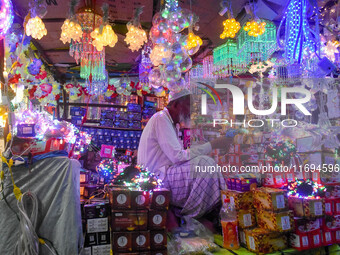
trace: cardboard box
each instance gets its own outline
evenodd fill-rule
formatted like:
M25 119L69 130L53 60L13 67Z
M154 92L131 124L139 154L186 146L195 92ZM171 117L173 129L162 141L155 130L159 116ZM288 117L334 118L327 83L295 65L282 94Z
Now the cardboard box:
M244 247L248 247L247 246L246 238L245 229L240 228L238 229L239 231L239 237L240 245Z
M167 246L167 231L165 230L155 230L150 232L150 244L151 250L165 250Z
M311 247L312 248L318 248L322 246L323 245L322 243L321 230L315 230L309 233L308 234L310 239Z
M141 210L137 211L112 211L111 217L111 225L112 231L122 231L147 230L148 226L148 212L145 210Z
M116 188L112 188L109 193L109 199L112 211L113 210L126 209L130 209L131 207L131 201L130 190L129 190L125 188L118 188L114 187Z
M116 252L131 252L132 250L132 236L131 232L113 232L112 235L112 250Z
M333 230L335 231L331 231L333 232L334 242L339 244L340 242L340 230Z
M99 202L97 203L89 204L85 204L83 208L84 212L84 218L86 219L103 218L107 218L109 215L109 208L108 204Z
M167 211L151 210L151 208L148 214L149 218L149 229L151 230L164 229L166 228L167 216Z
M229 190L222 190L221 193L222 204L224 204L226 199L230 199L231 203L234 203L236 210L245 209L249 209L253 208L253 192L250 191L246 192L241 192Z
M257 219L259 227L269 230L274 231L282 232L286 232L290 231L294 229L294 223L293 214L291 211L279 212L274 212L262 210L257 213Z
M131 235L132 241L132 250L135 251L145 251L150 249L150 232L148 231L139 231L137 232L132 232L132 237Z
M324 215L324 200L322 199L308 199L293 197L289 197L288 200L289 204L289 208L294 211L294 215L298 217L320 217Z
M107 232L103 232L97 233L97 241L98 245L105 245L110 244L110 233L109 231Z
M300 251L310 249L312 248L308 234L309 233L292 233L290 236L290 243L292 247Z
M327 246L332 244L335 243L335 231L321 231L322 243L323 246Z
M168 254L166 248L165 250L155 251L151 251L151 255L167 255Z
M157 190L153 190L150 208L154 209L163 210L168 210L170 202L170 191L166 189L155 189Z
M294 218L295 232L299 234L301 233L302 234L311 232L315 230L319 230L321 228L322 220L321 218L312 219L300 218Z
M243 210L245 209L240 209L237 213L239 227L242 228L251 228L256 226L255 210L253 209Z
M256 229L246 229L245 231L246 235L247 247L250 251L257 253L263 253L265 254L270 253L274 251L281 250L285 249L287 246L287 238L286 236L282 234L277 232L273 232L259 228L254 228Z
M288 210L288 206L287 195L285 191L278 189L271 188L265 187L261 187L253 191L254 193L254 204L257 209L260 209L274 211L284 211Z
M87 228L86 229L87 233L92 233L105 232L109 231L108 222L108 218L96 218L92 219L88 219L86 220L86 224Z
M145 209L149 206L150 202L150 193L146 191L134 190L132 190L130 191L131 195L131 208L134 209Z

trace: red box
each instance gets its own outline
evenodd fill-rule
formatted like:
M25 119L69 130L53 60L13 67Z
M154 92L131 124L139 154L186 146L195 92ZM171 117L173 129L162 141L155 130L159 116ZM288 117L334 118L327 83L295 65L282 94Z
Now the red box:
M333 215L334 209L334 200L336 199L332 198L325 198L325 214L328 215Z
M294 218L295 228L295 232L298 234L303 234L311 232L316 230L320 230L321 228L322 221L321 218L310 220L311 219L301 218Z
M340 230L333 230L335 231L331 231L333 232L334 242L339 244L340 242Z
M229 164L233 166L241 166L242 164L240 156L241 155L231 154L229 156Z
M115 147L111 145L107 145L103 144L101 146L100 156L104 158L113 158L115 154Z
M113 232L112 235L112 250L118 252L127 252L132 251L132 236L130 232Z
M130 191L131 197L131 208L134 209L146 209L149 205L150 201L149 192L145 191L133 190Z
M130 190L123 188L112 188L109 193L109 199L112 210L123 209L130 209L131 207L131 199Z
M335 233L332 233L335 231L322 231L322 245L325 246L330 245L334 243L335 243L334 236Z
M321 234L321 230L315 230L309 233L308 234L310 238L310 242L312 246L311 248L318 248L322 246L323 245L322 242Z
M167 231L165 230L156 230L150 232L150 244L151 250L162 250L166 249L167 245Z
M142 251L149 250L150 248L150 232L148 231L139 231L137 232L132 232L132 247L133 251Z
M153 190L151 202L151 206L149 206L153 209L168 210L170 202L170 191L166 189L155 189L157 190Z
M65 148L66 143L61 139L51 138L46 141L39 141L35 139L16 139L13 141L12 150L13 154L27 156L30 152L33 156L43 154L54 151L64 150ZM28 150L26 149L31 148ZM23 154L21 153L26 152Z
M307 233L301 234L303 233L298 234L296 233L292 233L290 237L290 242L293 248L294 248L300 251L305 250L312 248L310 241L310 239Z
M324 219L323 220L322 230L325 231L331 231L340 230L340 216L334 216L332 217L328 217Z
M148 224L148 212L145 210L126 211L128 210L124 211L112 211L111 223L112 231L133 231L140 230L142 231L147 230Z
M149 213L149 229L151 230L164 229L166 228L167 216L167 211L150 210Z
M334 200L334 212L333 210L334 214L335 215L340 215L340 199L338 198Z

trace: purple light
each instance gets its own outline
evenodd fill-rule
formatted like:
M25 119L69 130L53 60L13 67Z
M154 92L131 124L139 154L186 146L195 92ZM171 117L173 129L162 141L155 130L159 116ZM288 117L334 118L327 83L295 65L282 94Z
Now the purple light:
M11 0L0 0L0 7L1 5L0 14L0 40L3 39L7 32L11 26L13 22L13 8Z

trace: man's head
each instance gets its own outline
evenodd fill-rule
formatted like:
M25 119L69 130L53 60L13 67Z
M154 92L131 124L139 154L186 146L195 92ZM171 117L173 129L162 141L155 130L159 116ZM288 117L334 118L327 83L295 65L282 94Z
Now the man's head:
M183 89L183 90L177 93L170 93L169 102L167 107L172 118L175 123L179 123L187 126L190 121L190 112L191 104L193 101L191 99L191 93L188 89Z

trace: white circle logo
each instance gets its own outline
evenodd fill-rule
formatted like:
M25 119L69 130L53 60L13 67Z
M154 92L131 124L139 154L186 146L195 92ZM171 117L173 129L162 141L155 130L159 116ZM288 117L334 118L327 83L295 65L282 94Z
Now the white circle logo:
M128 241L126 237L124 236L122 236L118 238L117 241L118 246L123 247L127 245Z
M146 243L146 237L143 235L139 235L136 239L136 241L137 245L142 246Z
M162 234L156 234L154 237L154 242L158 244L162 243L164 239L164 238Z
M165 202L165 197L162 195L158 195L156 198L156 203L160 205L163 205Z
M138 205L142 205L146 203L145 202L146 200L144 195L138 195L135 200Z
M154 216L153 219L153 223L157 225L161 224L162 220L162 216L158 214Z
M120 194L116 197L118 198L116 199L118 204L122 204L126 203L127 199L126 195L124 194Z

